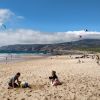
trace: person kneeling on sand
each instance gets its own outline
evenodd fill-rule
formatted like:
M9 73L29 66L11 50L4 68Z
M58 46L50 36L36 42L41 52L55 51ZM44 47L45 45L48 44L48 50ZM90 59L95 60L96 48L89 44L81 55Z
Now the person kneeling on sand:
M50 80L52 85L54 86L61 85L61 82L59 80L57 74L56 76L56 71L52 71L52 76L49 77Z
M15 76L11 78L8 84L9 85L8 89L12 88L16 88L20 87L20 85L21 81L19 81L20 73L18 72Z

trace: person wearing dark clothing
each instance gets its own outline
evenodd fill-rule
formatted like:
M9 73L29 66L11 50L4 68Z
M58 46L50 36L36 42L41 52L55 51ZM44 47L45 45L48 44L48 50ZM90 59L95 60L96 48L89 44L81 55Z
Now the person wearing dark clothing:
M19 82L20 73L18 72L15 76L11 78L8 84L10 86L7 88L16 88L20 86L20 80Z
M51 76L48 78L53 80L58 79L58 78L55 71L52 71L52 76Z
M50 81L51 79L51 84L54 86L61 85L61 82L59 80L57 74L56 76L56 71L52 71L52 76L49 77Z
M99 55L96 55L97 64L99 64L99 61L100 59Z

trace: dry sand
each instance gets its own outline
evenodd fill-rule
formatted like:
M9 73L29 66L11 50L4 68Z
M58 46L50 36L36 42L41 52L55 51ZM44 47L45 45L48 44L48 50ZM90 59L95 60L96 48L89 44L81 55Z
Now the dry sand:
M0 64L0 100L100 100L100 65L97 65L95 59L88 58L84 59L80 59L85 62L83 63L77 63L78 61L78 59L70 59L70 57L68 56L54 56L50 57L43 57L36 59L20 62L17 62L5 64L5 63ZM7 89L7 82L8 82L10 77L14 75L17 72L21 72L21 75L20 80L29 82L31 84L32 88L33 89L27 89L29 88L23 89L24 88L12 89ZM51 74L52 69L53 70L55 70L61 82L63 82L63 84L57 87L51 86L50 82L48 78Z

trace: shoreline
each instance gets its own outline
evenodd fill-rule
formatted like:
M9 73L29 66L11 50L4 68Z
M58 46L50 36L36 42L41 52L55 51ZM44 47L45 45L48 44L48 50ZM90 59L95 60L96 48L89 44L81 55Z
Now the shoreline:
M35 59L33 60L37 59L41 59L42 58L51 56L52 55L47 55L33 54L10 54L12 55L7 54L9 55L5 54L7 55L2 57L4 58L0 60L0 63L9 63L22 62L31 60Z

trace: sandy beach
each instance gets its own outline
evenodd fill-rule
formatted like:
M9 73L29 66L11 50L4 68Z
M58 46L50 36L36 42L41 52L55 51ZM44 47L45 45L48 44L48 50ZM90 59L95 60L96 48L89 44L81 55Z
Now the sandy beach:
M78 59L72 58L66 55L67 56L57 56L35 57L31 58L31 60L17 62L11 63L1 63L0 66L0 100L100 100L100 65L97 64L95 59L89 58L81 58L82 63L78 63ZM8 85L9 78L10 78L18 72L22 73L21 74L20 80L22 81L26 81L31 84L31 89L26 88L8 89ZM62 85L56 86L51 86L50 82L48 78L51 74L52 69L56 71L60 81L62 82Z

